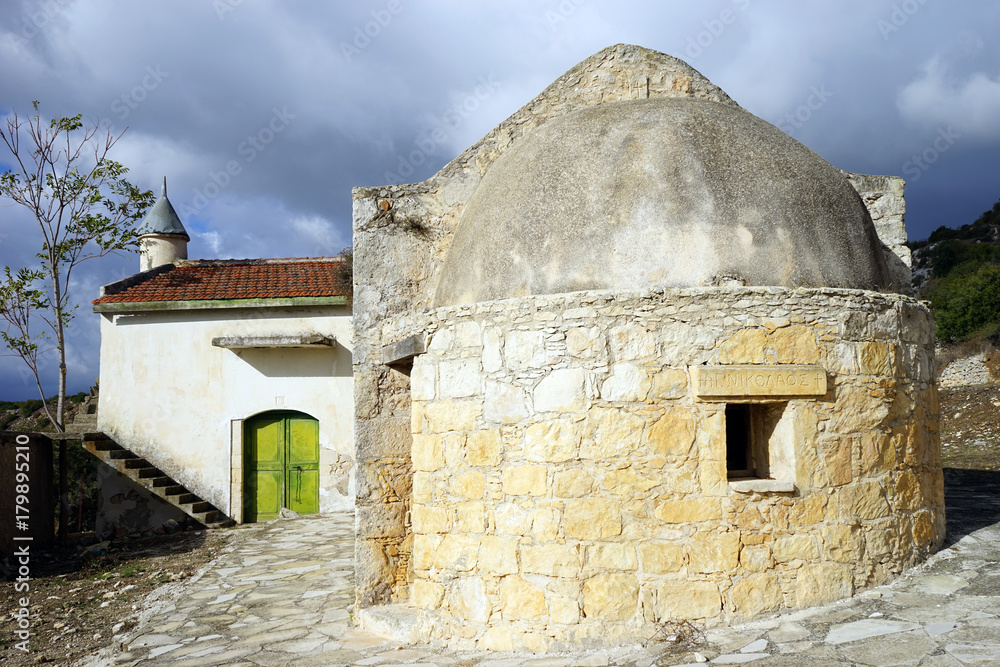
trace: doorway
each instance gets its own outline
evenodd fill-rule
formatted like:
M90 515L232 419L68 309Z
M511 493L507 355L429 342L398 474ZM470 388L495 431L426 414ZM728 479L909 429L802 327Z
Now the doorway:
M304 413L288 411L271 411L246 420L244 424L244 522L266 521L277 518L283 507L301 514L318 514L319 464L318 421Z

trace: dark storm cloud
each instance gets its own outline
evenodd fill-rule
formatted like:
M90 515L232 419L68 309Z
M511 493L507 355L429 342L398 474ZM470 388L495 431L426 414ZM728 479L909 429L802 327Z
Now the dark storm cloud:
M718 0L703 3L560 0L473 3L384 0L351 3L203 0L122 3L99 0L38 0L0 3L0 111L26 111L37 98L47 116L79 113L127 131L114 153L140 185L156 190L166 174L171 198L191 233L190 257L296 256L329 255L350 244L351 187L425 179L582 59L615 42L638 44L680 57L718 84L746 109L774 123L842 169L906 176L911 238L923 238L937 225L969 222L1000 197L1000 175L995 168L1000 118L1000 7L988 0L948 3L932 0L851 0L831 3L749 0ZM97 318L88 312L98 286L135 270L135 256L92 263L78 275L77 296L82 303L73 345L72 391L85 388L97 373ZM2 206L0 218L0 260L15 267L29 260L38 239L24 214ZM0 357L0 399L31 396L13 360Z

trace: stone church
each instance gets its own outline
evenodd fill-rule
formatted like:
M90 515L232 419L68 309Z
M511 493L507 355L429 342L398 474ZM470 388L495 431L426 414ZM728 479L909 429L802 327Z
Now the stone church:
M426 182L354 189L354 366L357 541L355 618L363 627L408 641L441 637L457 648L544 650L649 637L656 622L686 619L712 625L850 596L896 575L940 547L945 529L931 313L909 295L902 179L844 173L791 137L749 113L685 62L647 49L617 44L575 66Z

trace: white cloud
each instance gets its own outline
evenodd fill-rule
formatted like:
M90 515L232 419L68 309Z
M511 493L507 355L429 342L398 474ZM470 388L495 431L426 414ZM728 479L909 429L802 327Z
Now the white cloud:
M300 216L292 219L292 228L301 238L313 247L308 256L333 256L350 243L345 243L341 235L330 221L318 216Z
M991 140L1000 139L1000 75L993 77L983 72L978 72L959 78L951 74L941 58L935 57L925 67L921 77L903 88L898 95L897 104L901 117L910 122L923 125L949 125L966 136Z

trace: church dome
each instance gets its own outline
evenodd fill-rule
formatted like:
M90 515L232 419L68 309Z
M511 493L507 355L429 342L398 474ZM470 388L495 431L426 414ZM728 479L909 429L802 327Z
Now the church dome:
M695 98L657 98L610 103L574 111L539 127L503 153L484 176L461 216L436 292L435 305L443 306L529 295L608 289L620 291L730 284L876 289L890 284L881 245L864 202L840 172L808 148L770 124L737 107Z

